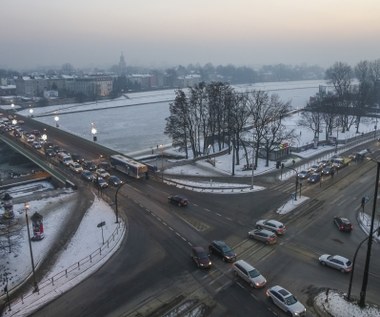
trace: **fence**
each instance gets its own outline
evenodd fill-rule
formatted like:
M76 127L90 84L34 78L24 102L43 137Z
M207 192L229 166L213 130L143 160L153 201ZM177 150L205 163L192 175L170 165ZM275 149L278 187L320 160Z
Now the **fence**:
M30 293L25 296L23 295L18 299L11 302L11 310L4 311L3 316L11 316L16 315L27 306L27 307L36 306L35 302L46 302L59 295L65 291L57 291L58 287L63 287L67 284L67 289L73 286L69 282L79 277L83 280L85 278L91 273L91 269L110 254L112 250L118 247L126 230L126 226L124 222L120 221L111 236L106 240L102 246L89 255L56 274L38 283L38 287L39 289L37 293ZM81 274L88 273L85 275Z

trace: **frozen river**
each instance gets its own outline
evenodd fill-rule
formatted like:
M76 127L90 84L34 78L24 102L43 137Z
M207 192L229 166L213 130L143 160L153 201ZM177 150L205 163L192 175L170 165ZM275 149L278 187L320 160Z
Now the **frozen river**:
M170 144L171 140L164 133L166 122L165 118L169 117L169 103L174 100L175 95L174 90L157 91L127 94L127 97L111 101L83 104L76 104L46 107L33 109L36 120L40 121L52 126L56 124L54 117L59 116L59 128L88 139L92 140L91 128L93 123L97 130L97 142L103 145L123 153L132 153L153 148L161 144ZM292 108L303 108L311 96L315 95L321 84L326 84L325 81L293 81L295 82L261 83L247 85L233 86L238 91L259 89L278 94L282 101L291 101ZM30 114L24 110L24 115Z

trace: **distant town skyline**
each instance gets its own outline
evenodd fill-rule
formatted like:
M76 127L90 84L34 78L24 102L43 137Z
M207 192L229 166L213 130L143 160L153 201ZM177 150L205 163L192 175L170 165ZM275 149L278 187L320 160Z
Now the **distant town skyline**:
M265 65L281 64L295 65L306 64L328 67L339 61L354 65L363 60L375 60L380 58L380 18L380 0L322 0L318 1L282 0L194 0L190 1L174 0L145 0L140 1L122 0L101 1L97 0L68 1L28 0L1 0L2 16L0 23L0 68L20 70L51 66L56 67L70 62L75 68L96 67L105 68L118 64L120 53L124 55L127 66L141 66L153 68L164 68L178 65L201 64L248 66L253 68Z

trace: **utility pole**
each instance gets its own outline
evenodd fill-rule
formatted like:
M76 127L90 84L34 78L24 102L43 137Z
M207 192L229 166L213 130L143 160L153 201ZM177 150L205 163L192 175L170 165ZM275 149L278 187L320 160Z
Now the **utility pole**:
M379 178L380 170L380 162L377 161L377 168L376 179L374 197L373 205L371 222L368 240L367 253L363 278L362 286L360 294L359 306L363 308L364 306L365 308L365 302L367 286L368 282L369 268L371 253L371 251L373 236L374 223L376 210L376 205L378 193Z

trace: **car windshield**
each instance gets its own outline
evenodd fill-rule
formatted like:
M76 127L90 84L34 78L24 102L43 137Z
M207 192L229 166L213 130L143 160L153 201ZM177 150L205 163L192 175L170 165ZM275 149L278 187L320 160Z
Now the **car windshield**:
M198 254L198 258L201 259L207 259L208 258L208 254L205 252L199 252Z
M346 264L346 266L349 266L347 267L351 266L352 262L351 264L351 261L347 261Z
M290 296L286 298L285 297L285 301L286 305L292 305L296 303L297 301L297 299L292 295Z
M252 278L259 277L257 276L261 275L259 271L256 269L252 269L254 270L249 271L249 276Z

